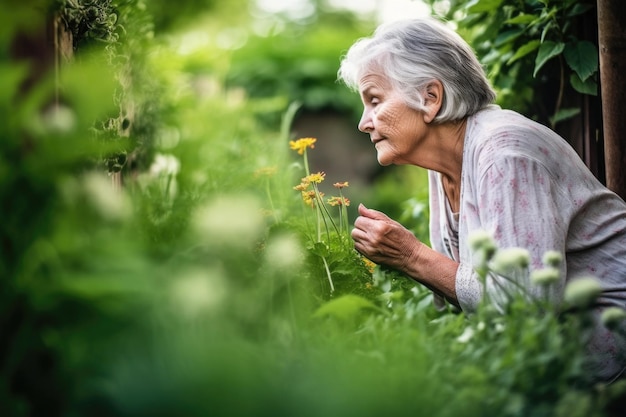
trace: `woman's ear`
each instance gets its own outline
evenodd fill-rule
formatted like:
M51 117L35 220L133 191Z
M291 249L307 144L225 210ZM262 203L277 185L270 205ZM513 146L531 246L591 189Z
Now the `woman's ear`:
M426 123L431 123L439 112L443 103L443 97L444 89L442 83L438 80L431 80L426 86L424 90L424 119Z

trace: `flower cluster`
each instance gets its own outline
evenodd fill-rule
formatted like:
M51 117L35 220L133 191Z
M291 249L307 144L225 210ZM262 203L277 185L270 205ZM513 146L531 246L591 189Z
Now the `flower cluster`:
M337 206L346 206L346 207L350 205L350 200L344 197L340 197L334 196L330 198L327 201L328 204L334 207Z
M314 207L314 203L317 196L321 199L325 194L321 192L314 186L324 181L325 176L325 172L317 172L319 173L310 174L305 177L301 179L301 183L293 187L296 190L301 192L303 200L308 206ZM313 183L313 189L310 188Z
M325 180L326 174L322 172L310 173L307 150L314 148L317 139L308 137L289 142L290 148L303 157L304 170L306 176L301 179L300 183L292 188L299 191L305 204L313 209L316 217L315 226L315 246L325 248L323 252L328 253L332 237L336 237L341 245L349 245L350 240L348 224L347 208L350 204L350 200L343 196L342 189L348 187L348 182L337 182L332 185L339 190L339 196L333 196L324 201L324 193L320 191L318 185ZM334 286L326 255L320 255L324 264L330 287L330 292L334 292ZM338 222L328 209L327 205L338 208ZM326 240L321 239L323 229L326 233ZM333 229L337 234L330 234Z

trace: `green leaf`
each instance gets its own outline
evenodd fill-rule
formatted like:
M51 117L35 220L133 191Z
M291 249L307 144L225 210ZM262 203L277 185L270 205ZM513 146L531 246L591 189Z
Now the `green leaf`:
M535 50L540 46L541 42L538 40L533 40L520 47L517 51L507 62L508 65L527 55Z
M327 257L329 254L329 249L327 245L325 243L321 242L316 242L313 247L312 249L312 253L316 254L321 257Z
M551 19L544 27L542 31L541 38L540 37L541 42L544 42L547 35L550 30L553 26L555 26L553 21Z
M503 1L504 0L476 0L469 3L468 8L467 7L469 13L475 13L490 12L494 10L499 8Z
M321 317L332 316L343 320L355 317L360 314L362 310L368 308L377 309L376 305L367 299L353 294L348 294L329 301L322 305L314 312L313 317Z
M530 14L521 13L517 16L509 19L504 22L504 23L511 24L529 24L537 20L537 16Z
M580 112L580 108L564 108L566 109L561 109L555 114L550 118L551 124L554 125L559 122L562 121L569 119L579 114Z
M589 78L584 81L581 80L576 73L572 73L570 77L570 82L573 88L578 92L582 94L586 94L594 96L598 95L597 94L597 83L593 78Z
M495 40L494 43L495 47L501 46L504 44L512 42L514 40L524 33L524 28L517 28L500 33Z
M568 43L565 48L564 55L566 61L572 70L576 72L581 81L585 81L597 71L599 61L597 48L590 41L581 41L574 43Z
M7 104L11 103L18 91L23 81L28 76L28 66L24 63L20 63L9 65L2 63L0 66L0 90L2 93L0 96L0 100L3 104Z
M545 41L547 42L542 43L539 49L535 62L535 68L533 74L534 78L543 65L552 58L562 53L565 47L565 43L558 43L550 41Z

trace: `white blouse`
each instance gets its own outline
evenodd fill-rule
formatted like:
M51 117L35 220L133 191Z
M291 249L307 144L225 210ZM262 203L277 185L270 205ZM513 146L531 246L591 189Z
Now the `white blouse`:
M468 312L475 310L483 295L483 288L473 268L472 255L468 246L468 237L473 231L484 230L492 234L499 248L519 247L527 249L531 256L530 269L543 268L542 258L545 252L553 250L562 253L561 279L552 294L555 303L560 303L566 282L580 276L595 276L604 289L598 300L597 316L607 306L617 306L626 309L626 203L597 180L568 143L552 130L517 113L492 105L468 118L464 143L459 213L452 213L443 189L440 173L429 171L430 238L433 249L460 263L456 276L456 295L461 308ZM625 360L616 361L616 347L626 353L625 338L618 339L598 322L592 346L599 360L597 373L606 380L626 366ZM517 277L532 295L539 295L540 288L532 286L525 275ZM501 299L500 288L487 282L486 292L494 300Z

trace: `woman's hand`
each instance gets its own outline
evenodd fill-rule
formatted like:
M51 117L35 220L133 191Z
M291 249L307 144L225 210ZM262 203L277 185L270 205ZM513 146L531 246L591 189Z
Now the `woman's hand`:
M363 204L359 204L358 211L360 216L356 219L354 228L351 235L355 243L355 249L373 262L384 265L406 273L411 264L419 260L419 253L424 245L415 237L413 233L381 212L366 208Z
M459 264L455 261L435 251L417 239L413 233L381 212L369 209L361 204L358 209L359 215L355 222L355 226L351 235L355 243L355 249L373 262L398 270L428 287L458 307L456 295L456 274Z

